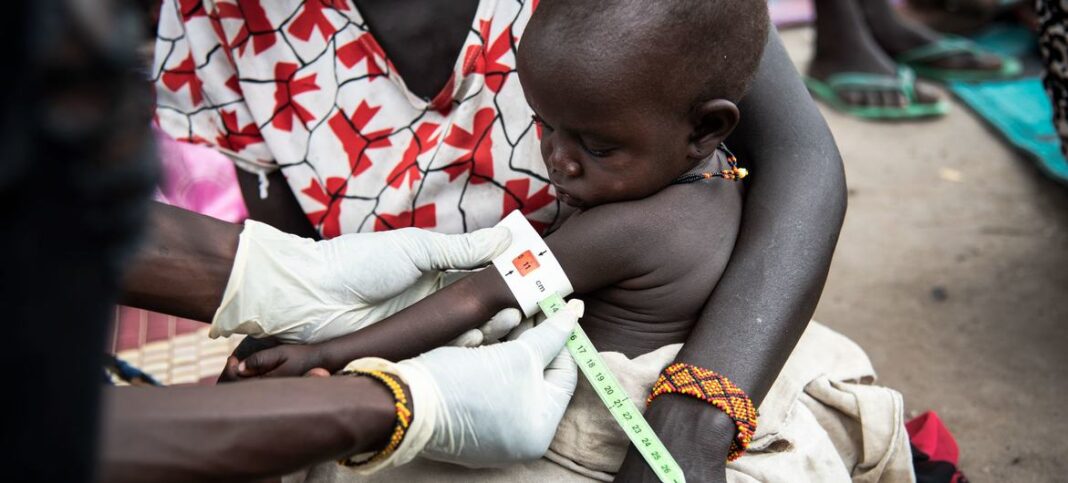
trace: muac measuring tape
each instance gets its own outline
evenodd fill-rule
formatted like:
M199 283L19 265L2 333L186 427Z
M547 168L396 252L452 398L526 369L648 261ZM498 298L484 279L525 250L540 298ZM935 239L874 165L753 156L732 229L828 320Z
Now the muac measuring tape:
M542 239L519 211L513 211L497 225L506 227L512 232L512 244L499 256L493 260L494 266L501 274L528 318L539 310L550 316L563 309L566 304L563 298L574 290L558 262ZM649 425L636 405L632 402L605 363L582 328L577 326L569 336L566 347L596 393L633 444L661 481L683 483L685 479L681 468Z

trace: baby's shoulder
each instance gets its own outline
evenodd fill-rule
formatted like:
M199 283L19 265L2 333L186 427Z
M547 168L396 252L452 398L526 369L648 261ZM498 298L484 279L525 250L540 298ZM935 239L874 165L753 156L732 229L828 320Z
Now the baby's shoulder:
M742 196L740 184L720 179L715 179L691 184L669 186L657 193L642 199L601 205L575 214L564 224L579 228L590 236L623 237L631 247L647 250L651 247L669 248L689 246L726 227L740 223Z
M655 194L639 201L642 205L635 210L649 222L653 222L667 229L691 232L695 227L713 229L718 225L740 217L744 192L742 183L716 178L690 183L669 186Z

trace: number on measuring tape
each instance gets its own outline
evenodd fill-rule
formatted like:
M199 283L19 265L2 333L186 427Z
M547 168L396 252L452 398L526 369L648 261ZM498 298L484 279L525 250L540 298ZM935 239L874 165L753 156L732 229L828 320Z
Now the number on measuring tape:
M525 276L532 272L540 267L540 264L531 251L525 251L513 260L513 265L519 272L520 276Z

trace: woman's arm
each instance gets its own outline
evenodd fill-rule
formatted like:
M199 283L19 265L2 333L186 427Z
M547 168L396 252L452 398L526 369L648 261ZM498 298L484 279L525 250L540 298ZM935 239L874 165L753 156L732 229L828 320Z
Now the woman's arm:
M150 209L150 222L146 240L123 277L120 303L131 306L207 322L211 320L220 303L232 268L242 226L234 224L161 203L153 203Z
M741 104L742 122L727 143L751 169L740 234L729 264L677 360L712 369L730 378L758 404L770 388L811 317L821 293L846 208L845 183L841 158L826 124L805 89L776 32L773 28L751 92ZM645 416L683 467L689 481L723 481L723 464L736 428L722 412L696 399L668 395L652 404ZM655 481L655 477L632 447L618 479Z
M384 447L396 418L393 397L382 384L365 377L334 377L257 381L238 385L159 388L108 388L105 392L101 481L233 481L280 475L326 460Z

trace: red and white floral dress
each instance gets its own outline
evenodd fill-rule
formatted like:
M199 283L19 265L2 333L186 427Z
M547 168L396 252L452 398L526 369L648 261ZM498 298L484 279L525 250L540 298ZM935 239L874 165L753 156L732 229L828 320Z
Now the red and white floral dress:
M157 121L161 128L175 138L210 145L229 155L241 168L262 174L280 168L307 216L324 237L413 226L444 232L465 232L493 225L513 209L520 209L538 228L554 223L561 209L547 180L540 153L538 128L534 125L515 71L516 45L538 1L482 0L447 86L429 101L412 94L368 29L351 0L163 0L154 65L157 98Z

